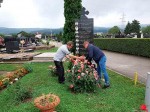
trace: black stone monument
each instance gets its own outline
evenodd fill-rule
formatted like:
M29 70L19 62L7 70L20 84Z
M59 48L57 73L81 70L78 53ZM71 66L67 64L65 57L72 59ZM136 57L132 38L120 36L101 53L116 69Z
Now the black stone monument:
M86 14L87 16L89 13L89 11L85 11L87 10L83 7L81 13L80 19L75 21L75 30L76 46L76 54L82 55L86 55L87 54L85 49L83 47L83 43L86 39L87 40L91 43L93 43L93 29L94 25L93 22L93 18L87 18Z

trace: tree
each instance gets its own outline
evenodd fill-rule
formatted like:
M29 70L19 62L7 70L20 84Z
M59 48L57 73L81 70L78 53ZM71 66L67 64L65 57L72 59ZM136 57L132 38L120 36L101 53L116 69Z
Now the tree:
M148 33L146 34L150 34L150 26L145 26L147 27L142 28L142 31L144 34Z
M0 37L4 38L5 35L4 34L0 34Z
M80 16L82 8L82 3L81 5L82 0L64 0L64 10L65 22L64 29L63 38L63 42L65 43L70 40L74 40L75 38L75 20L80 18Z
M132 33L132 29L131 24L129 21L125 28L124 33L126 34L128 34Z
M108 32L110 34L117 34L121 31L120 30L118 26L113 26L115 27L110 28Z
M136 33L139 34L140 33L140 29L141 27L139 21L135 20L133 20L131 24L131 29L132 33Z

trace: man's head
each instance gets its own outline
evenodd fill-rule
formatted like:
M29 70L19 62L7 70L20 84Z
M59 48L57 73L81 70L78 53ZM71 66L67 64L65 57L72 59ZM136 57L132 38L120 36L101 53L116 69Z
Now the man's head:
M89 41L84 41L83 45L85 49L86 47L86 50L89 44Z
M68 41L70 42L67 42L67 48L70 50L73 46L73 42L72 41Z

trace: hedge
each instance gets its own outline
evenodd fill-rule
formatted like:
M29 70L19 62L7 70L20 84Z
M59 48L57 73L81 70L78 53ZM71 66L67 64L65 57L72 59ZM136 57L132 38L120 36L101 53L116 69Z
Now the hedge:
M108 50L110 51L122 53L135 55L138 56L150 57L150 39L128 39L130 38L126 39L128 38L122 39L118 39L114 38L116 39L94 39L94 44L99 47L103 50Z

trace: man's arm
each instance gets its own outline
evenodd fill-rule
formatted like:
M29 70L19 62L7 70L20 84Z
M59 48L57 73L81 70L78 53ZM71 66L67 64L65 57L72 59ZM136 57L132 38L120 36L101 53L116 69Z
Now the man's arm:
M66 55L67 58L72 59L80 59L80 57L72 55L73 54L70 54Z
M90 63L93 57L93 47L91 45L88 49L88 54L86 58Z

